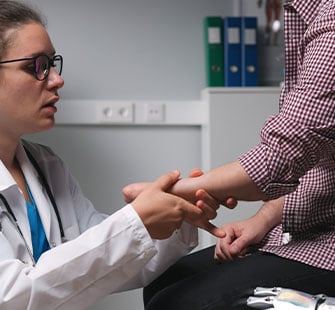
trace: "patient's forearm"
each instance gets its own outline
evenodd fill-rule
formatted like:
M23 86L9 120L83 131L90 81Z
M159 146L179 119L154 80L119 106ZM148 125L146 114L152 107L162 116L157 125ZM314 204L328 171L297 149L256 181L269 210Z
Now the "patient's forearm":
M280 224L281 224L282 220L283 206L284 206L285 196L283 196L277 199L265 202L263 206L259 209L257 213L254 217L257 218L261 218L263 222L263 227L265 228L266 232L270 231L271 229Z
M228 197L233 197L238 200L252 201L267 200L267 196L262 192L258 188L238 162L234 162L229 164L218 167L207 172L201 176L194 178L186 178L182 179L175 184L172 189L172 193L182 196L190 200L194 199L195 192L199 189L205 189L208 193L212 195L217 199L222 202Z

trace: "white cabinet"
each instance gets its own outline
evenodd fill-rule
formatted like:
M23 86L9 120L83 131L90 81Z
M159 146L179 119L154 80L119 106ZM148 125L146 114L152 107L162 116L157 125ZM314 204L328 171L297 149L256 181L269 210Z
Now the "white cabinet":
M239 156L243 154L260 141L260 131L264 123L269 116L278 113L278 108L280 88L258 87L256 88L209 88L202 91L202 99L205 104L206 109L207 119L202 127L202 169L207 170L223 164L237 160ZM261 204L260 202L252 203L240 202L238 206L235 210L228 210L222 207L219 211L218 217L213 221L218 225L240 219L246 218L255 213ZM215 239L206 233L202 233L201 238L201 246L206 246L213 243Z

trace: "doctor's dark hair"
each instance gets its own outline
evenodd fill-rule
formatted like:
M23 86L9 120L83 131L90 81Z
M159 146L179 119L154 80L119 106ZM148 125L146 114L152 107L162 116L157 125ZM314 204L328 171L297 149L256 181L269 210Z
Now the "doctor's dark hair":
M40 24L46 28L46 23L44 19L40 13L35 9L26 4L18 1L12 0L0 0L0 58L1 60L6 50L11 43L15 36L15 31L14 34L10 33L10 30L14 30L20 27L30 23L36 23Z

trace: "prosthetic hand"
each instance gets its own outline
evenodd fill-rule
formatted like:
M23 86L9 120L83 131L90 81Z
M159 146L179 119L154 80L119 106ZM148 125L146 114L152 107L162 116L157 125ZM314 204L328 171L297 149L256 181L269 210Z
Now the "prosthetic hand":
M247 306L254 308L260 309L289 310L297 310L301 309L312 310L335 310L335 298L326 296L321 294L319 295L312 295L299 291L277 287L273 288L269 288L257 287L254 291L254 296L250 296L247 300Z

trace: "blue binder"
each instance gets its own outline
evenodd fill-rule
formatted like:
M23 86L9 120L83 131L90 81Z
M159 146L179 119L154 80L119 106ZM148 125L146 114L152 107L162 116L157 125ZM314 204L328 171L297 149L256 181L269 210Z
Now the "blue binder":
M242 86L258 86L258 55L257 32L257 17L242 17L242 30L241 34L242 50Z
M241 55L242 51L241 44L241 17L224 17L224 58L225 86L242 86L241 65Z

